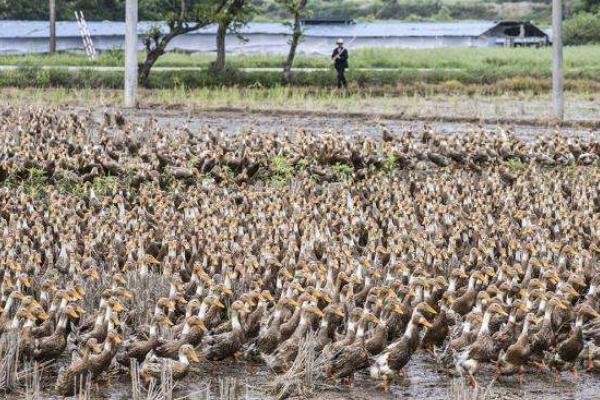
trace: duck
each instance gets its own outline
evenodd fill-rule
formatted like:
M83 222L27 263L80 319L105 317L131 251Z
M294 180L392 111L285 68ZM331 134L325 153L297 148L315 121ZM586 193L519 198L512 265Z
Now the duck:
M422 328L430 328L431 324L423 315L415 309L413 312L411 319L402 337L396 341L387 346L385 350L373 360L369 370L370 375L372 379L383 380L384 391L389 391L390 382L398 375L404 376L403 369L419 346L420 342L420 332Z
M499 303L492 303L485 311L481 325L475 341L459 354L457 355L456 364L457 370L462 373L464 372L468 374L470 384L475 387L479 386L474 375L482 362L488 362L495 359L496 355L496 347L489 330L489 324L493 315L499 314L509 316Z
M169 362L172 373L172 380L177 381L182 379L189 373L190 361L197 363L201 361L200 360L192 345L188 344L183 344L178 350L178 358L176 362L169 359L159 357L152 353L147 358L142 365L140 369L140 375L146 387L150 386L151 382L160 382L161 380L162 374L165 368L164 365Z
M351 382L355 372L359 371L369 366L369 352L365 344L365 336L367 324L372 323L380 325L380 320L371 313L364 313L359 322L355 340L351 345L342 348L328 359L325 369L327 376L337 379L349 378Z
M246 341L245 329L241 322L241 315L246 309L246 304L239 300L235 300L231 306L231 320L232 328L230 332L223 333L218 335L208 336L204 342L202 353L202 358L211 361L220 361L230 357L235 357Z
M69 320L75 320L79 317L74 304L70 304L65 307L64 311L60 316L53 334L49 336L35 339L32 354L34 360L40 362L48 361L58 358L64 351L67 345L67 339L66 335L67 329L67 324Z
M112 329L108 331L108 332L103 344L101 352L98 354L91 354L88 361L88 366L93 378L97 377L103 372L107 370L116 354L122 342L122 337L118 334L116 330Z
M273 353L264 358L268 367L277 374L288 370L296 356L300 345L300 340L307 334L309 327L309 319L310 315L315 315L322 318L324 315L322 311L316 306L305 303L302 307L301 317L298 325L295 331L291 337L281 343Z
M536 323L536 318L534 313L528 313L525 318L521 332L516 342L509 346L505 353L500 354L497 365L497 370L502 374L510 374L518 371L519 380L519 384L522 385L524 380L524 367L528 362L532 351L531 346L531 339L529 335L530 327L531 325Z
M561 369L570 368L576 380L578 376L575 362L576 362L584 347L583 326L584 322L592 318L599 318L600 314L588 305L584 303L577 312L577 318L569 336L558 344L556 348L556 352L553 354L546 353L550 367L555 371L555 381L559 381Z
M83 353L81 358L72 360L68 366L60 370L54 387L55 391L62 396L72 396L75 394L83 379L87 379L87 374L90 368L89 363L89 359L90 355L100 353L102 350L96 339L92 338L85 343Z
M154 353L159 357L176 359L179 355L179 348L185 344L190 344L193 346L198 346L201 342L204 336L204 333L208 330L202 318L192 314L185 322L185 326L178 337L173 340L159 340L157 345L155 346Z
M148 353L160 345L160 326L173 327L173 322L164 314L160 316L154 316L150 324L149 334L147 340L140 340L136 337L133 337L124 342L123 350L117 358L118 362L126 366L129 366L131 360L136 360L139 364L143 361Z

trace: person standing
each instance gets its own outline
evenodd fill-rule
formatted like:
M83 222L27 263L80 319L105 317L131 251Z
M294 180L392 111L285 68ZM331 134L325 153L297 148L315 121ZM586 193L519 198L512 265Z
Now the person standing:
M334 50L332 56L333 61L334 59L335 68L337 72L337 80L338 88L347 87L347 82L345 76L345 70L349 67L348 60L349 55L348 50L344 47L344 43L343 39L337 39L337 46Z

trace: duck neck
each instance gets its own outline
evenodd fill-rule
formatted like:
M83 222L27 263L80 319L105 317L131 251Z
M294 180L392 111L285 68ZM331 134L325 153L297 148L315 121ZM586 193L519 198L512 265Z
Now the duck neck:
M449 282L448 291L451 292L455 292L456 290L457 281L456 278L450 278Z
M543 325L547 325L551 323L551 319L553 310L553 308L549 306L546 306L544 314L543 323Z
M158 330L159 330L158 326L154 323L150 325L149 336L152 337L157 337L158 335Z
M483 318L482 324L480 328L479 333L478 335L481 336L489 333L489 325L491 318L491 313L489 312L485 312Z
M475 277L472 275L471 275L468 282L468 290L474 290L475 286Z
M58 321L56 329L56 333L60 333L61 334L65 332L66 330L67 323L68 319L67 320L67 315L63 313L60 317Z
M544 312L546 308L546 300L543 296L538 306L538 312Z
M239 313L237 310L233 310L232 313L232 320L231 318L232 324L232 329L235 331L240 331L242 330L242 326L239 317Z
M416 326L414 322L413 321L414 318L411 318L408 324L404 333L404 337L408 338L412 338L413 335L416 328Z
M191 329L191 327L187 320L186 321L184 327L181 333L181 335L186 335Z
M178 359L179 357L179 362L188 366L189 362L188 358L186 354L182 352L181 354L180 352Z
M423 286L419 285L418 285L415 292L415 301L417 304L422 302L423 300L424 302L424 295Z
M462 332L465 333L469 333L471 330L471 322L467 321L463 324L463 327Z
M304 313L302 313L299 324L295 332L295 336L297 337L301 337L305 334L308 327L308 322L306 317Z
M356 336L358 340L363 340L365 335L366 324L366 320L363 318L360 322L357 331Z
M4 308L4 315L7 315L10 311L11 308L14 303L14 296L9 296Z
M204 320L205 317L208 309L208 303L205 301L203 301L199 309L197 315L200 319Z
M528 335L528 331L529 329L530 323L529 319L526 318L523 326L522 331L520 336L522 337L526 337Z

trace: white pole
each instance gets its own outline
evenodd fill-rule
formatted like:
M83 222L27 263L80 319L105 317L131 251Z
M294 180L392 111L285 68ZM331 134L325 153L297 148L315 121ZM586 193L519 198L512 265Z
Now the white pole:
M138 11L138 0L126 0L126 27L125 50L125 67L124 90L124 106L130 108L136 106L137 87L138 79L137 50L137 33Z
M558 120L562 121L564 117L564 104L563 93L564 89L563 60L562 27L562 0L553 0L553 95L554 115Z
M56 0L49 0L49 53L53 55L56 51Z

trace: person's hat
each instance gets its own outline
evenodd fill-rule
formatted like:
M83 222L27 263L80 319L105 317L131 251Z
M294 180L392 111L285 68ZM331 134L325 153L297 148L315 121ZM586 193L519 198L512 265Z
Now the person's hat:
M336 44L344 44L344 40L341 38L337 40Z

